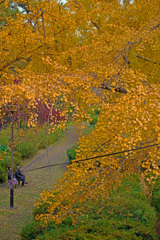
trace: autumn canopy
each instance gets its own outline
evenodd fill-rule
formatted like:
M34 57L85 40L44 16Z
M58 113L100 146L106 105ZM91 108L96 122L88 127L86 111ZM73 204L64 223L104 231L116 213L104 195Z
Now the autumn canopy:
M91 135L80 138L76 159L81 159L125 150L160 143L160 7L159 0L136 0L132 1L126 0L68 0L65 5L57 1L43 1L25 0L16 2L1 0L0 6L0 116L3 120L4 110L15 104L23 106L23 110L29 112L29 118L28 125L36 125L37 117L33 109L36 107L37 101L42 101L47 104L50 100L50 106L61 110L62 116L67 116L69 107L74 110L72 116L76 124L85 120L90 121L90 115L89 110L96 107L100 109L98 121ZM36 218L47 221L52 220L60 221L72 211L72 218L76 220L77 208L74 213L73 208L76 203L83 202L89 197L94 199L99 195L106 196L107 192L114 183L119 181L124 174L139 171L140 166L143 170L141 176L146 178L149 183L154 183L155 178L159 176L160 170L158 166L160 154L160 146L153 147L141 150L79 163L74 162L52 192L45 192L38 204L40 205L48 197L53 199L49 203L48 214L40 215ZM55 209L60 209L55 215ZM65 200L68 204L63 204Z

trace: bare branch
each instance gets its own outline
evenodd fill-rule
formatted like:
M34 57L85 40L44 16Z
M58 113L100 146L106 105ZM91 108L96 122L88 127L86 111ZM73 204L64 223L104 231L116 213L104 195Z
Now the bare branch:
M18 3L19 8L20 7L25 11L26 11L27 14L30 14L31 10L30 12L30 8L29 10L28 7L22 3Z
M107 83L103 83L102 82L101 87L98 87L106 90L111 90L111 88L114 88L114 91L122 93L127 94L127 90L126 89L122 87L118 87L117 89L117 87L109 86L109 84Z
M93 20L91 20L91 22L99 31L100 29L97 23L93 22Z
M153 139L153 140L145 142L141 142L140 147L146 144L149 144L154 142L158 140L157 139L156 137L154 138ZM137 147L138 147L138 146L137 145Z
M127 43L125 47L123 47L123 49L121 51L115 58L118 59L120 58L122 54L128 52L126 51L130 52L129 51L133 45L140 43L143 38L141 36L139 39L134 41L135 42L130 41ZM160 24L155 25L157 26L152 27L149 31L150 32L159 27L160 27ZM128 60L127 62L126 60L127 64L129 64Z
M1 71L8 67L12 64L20 60L21 58L22 57L17 57L17 58L8 63L2 67L0 68L0 72Z
M139 55L135 55L136 57L146 61L149 62L153 63L154 64L160 65L160 63L158 63L146 58L143 58L143 57Z
M157 28L160 27L160 23L150 29L150 31L152 31Z
M115 91L118 92L122 93L127 94L127 90L125 88L121 87L117 88L115 88Z
M25 59L27 62L32 56L32 54L28 57L26 58L25 58L22 56L21 56L23 52L22 52L18 55L20 56L16 56L18 57L14 59L2 67L0 68L0 72L1 71L13 64L17 62L22 59ZM29 52L31 52L32 53L37 50L43 46L44 45L41 45L35 49Z
M4 3L6 1L4 0L1 2L0 1L0 5Z
M100 88L108 90L111 90L111 88L108 83L102 83Z

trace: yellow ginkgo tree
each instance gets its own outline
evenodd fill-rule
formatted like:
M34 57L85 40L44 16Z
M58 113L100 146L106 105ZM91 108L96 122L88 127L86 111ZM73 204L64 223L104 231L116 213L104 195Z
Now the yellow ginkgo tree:
M76 123L86 120L90 121L89 108L99 107L101 111L95 129L90 136L80 138L76 161L82 159L124 151L130 149L134 149L160 143L160 100L159 96L160 92L159 74L160 64L160 46L159 42L160 34L160 9L159 0L140 1L98 0L68 0L64 5L57 1L41 1L26 0L16 3L23 9L24 13L17 13L15 18L6 17L5 24L0 30L0 50L1 54L0 71L0 109L12 103L17 102L22 105L27 102L27 107L30 112L30 124L35 123L37 117L32 110L35 105L35 100L40 100L47 104L49 98L53 106L59 106L64 116L67 116L69 106L73 109L73 118ZM149 148L143 148L138 151L131 151L117 155L102 157L82 162L73 162L66 173L55 187L55 191L44 192L36 207L47 201L49 205L47 213L38 215L36 218L47 222L51 219L60 223L68 214L76 221L79 209L73 208L79 203L84 203L87 198L95 199L99 195L106 197L111 187L116 187L125 173L132 173L141 169L141 173L152 185L159 174L159 147L156 145ZM9 7L12 2L3 0L0 4L1 9ZM15 79L19 79L18 84L14 84Z

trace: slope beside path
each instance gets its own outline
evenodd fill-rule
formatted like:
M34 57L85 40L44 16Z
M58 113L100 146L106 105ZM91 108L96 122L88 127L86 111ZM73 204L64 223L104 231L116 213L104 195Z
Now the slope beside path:
M40 198L40 193L46 190L53 189L54 185L57 181L65 172L65 168L61 166L56 166L54 167L44 168L33 171L29 171L25 173L27 180L30 183L24 186L26 187L20 187L14 190L14 206L18 208L12 210L9 208L10 204L10 190L9 186L0 189L0 240L7 240L9 239L16 240L20 239L19 233L21 232L22 227L31 222L32 218L32 214L34 203ZM36 168L57 163L64 163L67 158L67 149L74 145L78 139L74 126L70 126L64 133L63 137L48 154L48 157L46 156L42 159L34 164L33 168ZM37 156L34 157L35 159L42 155L44 151L40 150ZM21 167L25 169L25 166L30 164L30 162L25 161L25 165Z

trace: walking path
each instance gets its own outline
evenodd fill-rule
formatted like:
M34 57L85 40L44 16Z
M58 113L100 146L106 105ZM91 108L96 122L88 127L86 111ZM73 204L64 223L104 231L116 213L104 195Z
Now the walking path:
M65 168L61 166L57 166L55 167L44 168L34 171L30 171L25 174L29 184L14 190L14 206L18 208L14 209L9 209L10 203L10 190L9 186L0 189L0 240L10 240L8 239L16 240L20 239L19 233L21 232L21 228L32 221L32 214L34 203L40 198L40 193L46 190L53 189L54 185L57 181L65 172ZM48 153L48 159L46 155L42 160L40 157L45 151L40 150L37 156L30 160L25 162L25 166L22 166L23 169L36 159L41 159L37 162L34 162L34 166L30 166L34 168L57 163L64 163L67 158L67 149L74 145L77 141L78 137L75 132L74 126L70 126L64 133L64 135L62 139L56 143L54 148Z

